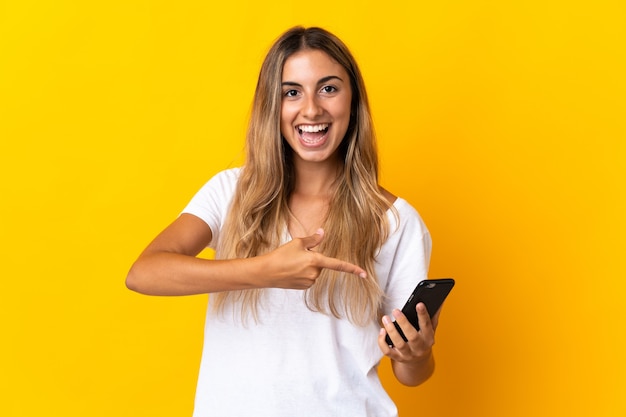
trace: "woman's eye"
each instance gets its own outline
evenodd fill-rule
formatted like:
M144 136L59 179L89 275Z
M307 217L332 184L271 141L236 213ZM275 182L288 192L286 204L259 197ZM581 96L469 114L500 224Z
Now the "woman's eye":
M332 93L338 90L335 87L331 86L325 86L320 90L324 93Z
M294 97L298 94L297 90L288 90L284 92L284 96L287 97Z

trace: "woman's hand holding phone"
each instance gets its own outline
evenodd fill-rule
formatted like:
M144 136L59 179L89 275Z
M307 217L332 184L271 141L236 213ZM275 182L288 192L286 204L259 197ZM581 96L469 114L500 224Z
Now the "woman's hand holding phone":
M441 306L454 285L454 279L449 278L445 279L429 280L420 281L402 309L394 309L392 313L394 321L387 315L383 316L382 321L383 326L380 331L378 339L379 346L383 354L391 358L393 371L399 381L406 385L415 386L426 380L434 370L434 360L432 356L432 348L435 342L435 331L438 324ZM435 314L430 314L429 309Z
M419 302L416 307L417 317L419 321L419 330L409 322L408 318L399 309L395 309L392 313L396 324L387 316L382 317L383 327L379 335L379 345L384 354L397 361L404 362L411 362L420 361L430 356L434 340L435 331L438 323L439 311L431 318L424 303ZM398 325L406 338L406 341L398 329ZM392 342L392 346L387 342L390 338Z
M434 370L434 359L432 353L435 331L438 321L439 311L431 319L423 302L416 305L417 316L419 321L419 330L414 327L400 310L393 310L394 322L387 316L383 316L383 327L379 334L378 341L381 351L391 359L393 373L402 384L409 386L416 386L427 380L432 374ZM396 327L396 323L401 327L402 331L406 337L406 342ZM388 343L389 339L393 341L393 346Z

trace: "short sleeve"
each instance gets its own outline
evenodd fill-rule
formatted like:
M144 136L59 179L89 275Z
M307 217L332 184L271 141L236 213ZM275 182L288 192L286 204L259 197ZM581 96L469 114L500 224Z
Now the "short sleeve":
M212 240L209 244L210 248L214 249L218 241L220 232L225 221L235 190L241 169L239 168L234 168L220 172L210 179L194 196L183 210L182 213L191 214L203 220L210 227L212 234Z
M428 272L432 247L431 235L417 211L406 201L398 198L394 204L397 211L397 219L391 211L389 215L390 227L390 236L383 245L377 259L376 267L380 284L385 294L383 309L385 314L390 314L394 308L402 308L418 282L428 278Z

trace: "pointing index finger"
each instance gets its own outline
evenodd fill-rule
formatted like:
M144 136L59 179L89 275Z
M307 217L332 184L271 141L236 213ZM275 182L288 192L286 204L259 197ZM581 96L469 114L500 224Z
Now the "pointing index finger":
M341 272L351 273L352 274L357 275L362 278L366 278L367 274L365 270L353 264L334 258L327 257L323 255L320 255L320 261L319 266L325 268L335 270Z

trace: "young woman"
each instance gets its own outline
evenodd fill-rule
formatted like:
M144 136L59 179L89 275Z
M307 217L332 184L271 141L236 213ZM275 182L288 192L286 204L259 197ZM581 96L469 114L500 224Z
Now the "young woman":
M210 293L202 361L196 395L194 416L397 416L397 409L380 384L376 369L383 355L390 356L394 373L401 383L413 386L424 382L434 370L432 351L436 318L431 321L422 303L417 306L420 328L418 332L399 311L419 280L426 279L431 245L429 233L416 211L406 201L379 187L377 151L368 102L362 76L350 52L338 38L323 29L293 27L274 43L263 63L257 85L247 139L245 166L218 173L201 189L177 219L153 240L137 260L126 277L129 289L152 295L180 295ZM217 249L215 261L196 257L207 246ZM394 317L409 340L405 343L391 322ZM384 341L388 333L395 347Z

